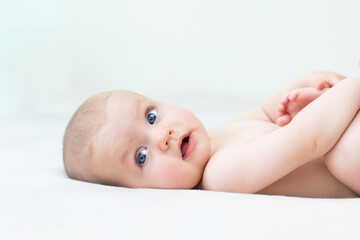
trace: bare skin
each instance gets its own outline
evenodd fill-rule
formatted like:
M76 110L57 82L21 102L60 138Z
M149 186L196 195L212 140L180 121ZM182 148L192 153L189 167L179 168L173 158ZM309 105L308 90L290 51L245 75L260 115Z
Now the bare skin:
M351 188L355 192L359 194L360 192L360 185L355 183L360 183L360 178L359 174L360 168L360 151L358 147L356 147L360 142L360 118L360 114L357 114L351 124L332 150L326 154L322 160L333 175L343 183ZM279 117L276 122L280 126L284 126L290 122L292 118L296 116L303 108L326 91L328 89L319 90L315 88L298 88L300 89L295 89L285 94L278 107L278 115ZM352 167L345 167L350 166Z
M332 85L324 81L320 81L316 87L306 87L294 89L284 94L281 99L277 109L277 115L276 124L280 126L284 126L288 124L302 109L330 88Z
M360 150L359 146L360 142L360 114L358 113L352 122L352 123L347 129L332 150L325 155L325 162L328 168L336 178L346 185L359 195L360 195L360 154Z
M359 79L353 78L333 87L336 82L344 78L340 75L336 75L320 72L322 79L330 77L325 81L333 88L300 111L301 105L306 105L322 93L311 92L310 97L300 97L300 108L293 104L296 117L287 126L280 128L275 124L278 105L283 95L295 89L309 86L308 82L301 78L272 96L265 102L264 106L234 120L215 127L209 130L209 136L211 140L211 157L205 169L200 188L234 192L244 192L309 197L358 197L359 182L357 177L360 171L360 161L351 157L345 161L341 155L341 151L355 143L360 142L360 139L346 136L357 136L356 132L346 134L346 129L354 129L360 131L360 119L357 115L360 104L360 99L358 95ZM332 161L326 160L332 151L337 148L341 150L334 151L340 155L333 155ZM314 81L312 88L322 83ZM335 75L335 83L331 83ZM353 174L348 174L351 169Z
M281 100L277 110L278 118L275 123L280 126L284 126L288 124L302 109L326 91L327 89L320 90L310 87L306 87L308 88L303 88L295 89L285 94Z
M270 195L279 195L303 197L328 198L358 197L349 187L348 187L340 181L330 172L325 163L323 157L320 157L303 165L279 180L259 191L256 193ZM231 122L222 124L208 130L211 140L211 147L213 152L233 144L237 144L241 142L248 142L270 132L275 131L280 127L275 124L267 121L255 120L250 120L244 121L240 120L236 120Z

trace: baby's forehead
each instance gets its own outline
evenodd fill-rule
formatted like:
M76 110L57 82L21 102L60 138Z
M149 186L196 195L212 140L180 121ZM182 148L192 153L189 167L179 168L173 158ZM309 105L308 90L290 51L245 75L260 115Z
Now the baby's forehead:
M113 91L107 102L109 105L114 104L127 106L128 105L144 99L148 99L146 97L136 93L130 91L122 90L116 90L118 91Z
M107 123L114 123L117 125L123 125L129 121L127 120L133 119L133 120L139 117L144 104L143 103L150 99L143 96L133 92L120 90L122 91L114 91L108 99L105 107L105 111L107 116Z
M97 136L94 140L96 145L101 147L98 154L103 155L97 158L104 159L103 156L107 156L106 159L113 159L109 161L115 161L114 159L123 159L126 151L122 151L128 148L134 140L134 130L138 124L137 118L143 115L140 110L141 101L148 99L141 95L132 92L124 91L117 91L112 93L107 102L105 110L106 112L107 120L102 129L98 132Z

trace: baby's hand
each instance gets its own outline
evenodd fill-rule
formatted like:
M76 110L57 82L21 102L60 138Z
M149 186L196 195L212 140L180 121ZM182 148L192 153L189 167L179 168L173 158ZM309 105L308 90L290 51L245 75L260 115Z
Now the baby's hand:
M300 77L299 75L298 81L306 84L303 84L303 87L313 87L319 89L317 90L322 90L325 88L329 88L333 86L345 78L345 76L334 72L326 71L312 71L304 73Z
M332 87L325 82L320 82L318 88L318 89L310 87L302 88L295 89L284 94L281 100L277 110L277 117L276 124L282 127L288 124L295 116L299 112L307 105L318 97L329 88L326 86Z
M342 80L343 79L336 78L338 79L322 80L317 84L317 89L321 91L322 90L326 88L330 88Z

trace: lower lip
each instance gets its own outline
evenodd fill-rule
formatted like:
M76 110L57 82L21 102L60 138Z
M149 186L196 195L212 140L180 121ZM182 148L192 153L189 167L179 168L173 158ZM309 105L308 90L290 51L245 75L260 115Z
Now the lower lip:
M196 143L193 135L190 132L189 139L189 140L187 148L185 154L183 158L184 160L191 154L194 149Z

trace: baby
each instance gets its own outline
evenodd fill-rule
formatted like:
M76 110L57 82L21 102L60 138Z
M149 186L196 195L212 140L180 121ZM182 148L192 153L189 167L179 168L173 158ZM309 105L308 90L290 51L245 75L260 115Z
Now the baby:
M221 191L307 197L358 197L360 192L360 149L353 144L360 143L360 116L357 112L360 108L360 78L348 78L336 73L324 71L316 71L303 74L288 85L268 98L262 106L231 121L226 122L206 130L202 123L188 110L126 91L113 91L101 93L89 98L77 110L67 126L64 138L63 150L65 170L70 178L97 183L135 188L198 189Z

